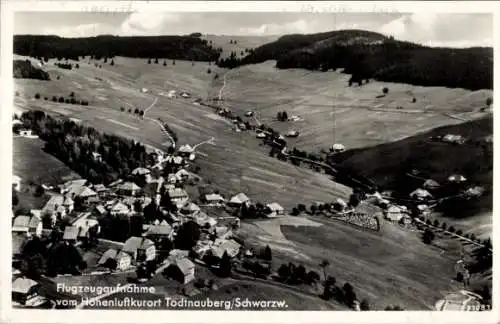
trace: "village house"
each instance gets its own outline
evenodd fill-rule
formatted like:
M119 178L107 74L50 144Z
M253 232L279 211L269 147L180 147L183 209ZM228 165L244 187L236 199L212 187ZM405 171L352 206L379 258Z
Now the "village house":
M267 217L271 218L281 216L285 215L284 214L284 209L282 206L275 202L268 204L265 206L268 208L269 212L267 215Z
M29 278L19 277L12 282L12 302L27 306L36 306L41 303L45 301L40 295L40 291L41 285L35 281Z
M191 202L186 204L180 209L180 212L185 215L195 215L201 211L200 207L197 205Z
M176 176L177 181L182 182L189 180L189 179L191 175L189 172L184 169L179 169L175 174L175 178Z
M15 233L25 233L29 235L41 236L42 232L42 223L41 219L35 216L29 216L19 215L13 219L12 232Z
M149 261L155 259L156 255L156 249L153 241L143 237L130 237L125 243L122 249L122 251L131 255L133 261L140 262L145 261Z
M70 197L69 196L65 198L62 205L64 206L67 213L71 213L74 209L74 200Z
M166 223L161 223L157 225L154 225L148 226L144 236L151 239L167 238L172 241L174 232L172 228L169 224L165 222Z
M443 135L442 141L445 142L453 144L460 144L458 145L464 144L466 140L465 139L464 137L460 135L448 134L444 136Z
M79 237L87 237L87 233L90 228L96 227L97 229L97 233L101 232L100 231L99 222L96 218L94 218L90 212L84 212L86 213L82 213L77 217L71 221L71 226L73 226L79 228L80 232L79 233Z
M204 200L205 200L208 206L221 206L223 205L225 201L224 197L219 194L211 193L213 194L207 194L204 196Z
M405 214L404 209L399 206L393 205L392 205L386 210L385 217L385 218L391 221L398 222L403 218Z
M451 175L447 178L448 182L454 183L458 184L466 182L467 180L463 175L455 174Z
M140 176L149 174L152 172L148 169L143 167L139 167L135 169L134 169L131 174L135 176Z
M180 155L184 156L188 156L195 151L194 150L189 144L185 144L180 147L179 150Z
M18 175L13 175L12 178L12 185L13 189L19 192L20 190L21 192L21 177L17 176Z
M92 189L96 192L99 197L103 197L109 190L102 184L96 184L98 185L94 185Z
M140 187L133 182L132 182L128 181L130 182L125 182L117 186L117 192L119 195L128 196L136 196L139 192L141 189Z
M25 233L19 232L17 233L13 232L11 236L12 238L12 260L13 262L20 259L23 249L28 240L29 239Z
M430 194L427 190L418 188L420 189L418 189L414 190L411 194L410 192L410 198L415 199L422 201L426 200L431 199L433 198L432 194Z
M98 262L98 265L103 266L105 266L109 259L115 260L117 265L117 270L121 270L122 271L126 270L131 267L132 260L130 255L124 252L116 250L117 249L109 249L105 251L105 252L101 257Z
M210 229L216 225L217 225L217 222L213 217L209 217L206 213L202 212L199 212L193 216L193 221L194 221L201 227L206 229Z
M46 215L50 216L52 220L52 224L56 224L55 223L58 217L62 218L66 216L66 209L63 205L64 201L64 196L60 195L52 195L45 205L44 206L41 211L42 215Z
M241 207L243 204L250 205L251 202L249 198L243 193L239 193L231 198L228 204L228 205L236 207Z
M428 179L424 182L423 187L423 188L427 190L431 190L431 191L439 189L440 185L438 182L432 179Z
M187 258L180 258L172 261L166 268L165 272L167 276L184 284L187 284L195 279L195 267L194 263Z
M234 258L235 257L240 253L241 245L234 240L216 239L212 246L211 247L211 252L212 256L219 258L223 257L224 253L227 253L230 258Z
M62 237L63 241L64 241L68 243L73 244L77 241L79 232L79 230L77 227L73 226L66 226L64 230L63 239Z
M114 203L110 209L110 214L114 216L121 215L129 215L131 212L131 210L129 206L124 203L120 201Z
M24 128L19 131L19 135L22 136L27 137L31 137L33 136L32 131L33 130Z
M214 229L214 233L216 237L216 238L223 239L227 239L231 238L233 233L232 232L227 226L216 226Z
M334 143L330 148L330 152L335 153L340 153L345 151L346 149L345 145L338 143Z
M96 152L92 152L92 158L94 162L96 162L101 163L102 161L102 155L100 153Z
M87 183L87 180L83 179L75 179L77 180L72 180L68 181L61 185L59 185L60 191L61 194L70 193L70 194L75 190L83 186Z
M173 203L176 204L177 208L181 208L188 202L189 198L188 194L187 193L184 189L179 188L176 188L168 190L168 195Z

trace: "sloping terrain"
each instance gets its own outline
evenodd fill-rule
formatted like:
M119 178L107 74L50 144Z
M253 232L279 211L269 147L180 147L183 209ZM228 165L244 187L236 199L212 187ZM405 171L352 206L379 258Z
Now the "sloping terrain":
M416 44L395 40L376 33L360 30L341 30L332 32L304 35L288 35L281 37L277 40L259 47L243 58L233 57L218 62L220 66L233 68L242 65L260 63L270 60L276 60L277 68L304 68L310 70L316 70L327 71L333 69L343 68L346 73L352 74L351 81L356 82L361 82L369 78L387 82L397 82L427 86L439 86L464 88L473 90L484 89L493 89L493 48L472 48L460 49L427 47Z
M26 61L18 60L13 60L13 77L16 78L37 79L40 80L50 80L49 74L37 67L33 66L30 60L24 60Z
M324 72L295 69L280 70L274 67L274 62L270 61L264 63L244 66L230 70L225 77L225 85L221 94L224 106L242 115L251 109L259 122L266 124L283 133L293 130L299 131L299 137L288 139L290 148L295 147L311 152L325 150L335 143L342 143L348 148L370 146L400 139L444 125L460 123L483 114L479 111L486 106L487 99L493 95L491 90L470 91L462 89L452 89L441 87L426 87L403 84L372 81L361 86L355 85L348 87L347 82L350 76L339 72ZM289 117L295 115L300 117L303 121L291 122L276 122L277 112L286 111ZM217 97L224 81L220 79L215 81L221 86L214 88L210 97ZM388 92L385 96L381 90L388 87Z
M479 230L480 234L484 233L483 226L491 228L492 220L491 216L493 200L493 143L486 139L493 135L493 118L491 114L480 119L455 125L440 127L428 132L416 135L396 142L383 144L371 147L351 150L332 156L331 161L355 171L372 180L384 189L394 190L404 196L417 188L421 187L425 179L433 179L444 186L449 176L453 174L461 174L467 178L467 186L481 186L486 190L479 198L469 200L455 199L441 205L438 209L449 221L459 219L462 225L471 225ZM467 140L461 145L432 141L430 137L443 136L448 134L461 135ZM481 217L479 222L472 221L478 213ZM409 176L413 170L417 170L418 174L414 176ZM465 230L471 230L470 226L465 226Z
M232 52L236 53L238 57L243 57L247 55L250 51L263 45L267 43L275 41L279 36L232 36L210 35L203 35L201 38L208 41L208 44L213 46L214 48L218 49L218 48L222 49L220 58L225 58L229 56Z

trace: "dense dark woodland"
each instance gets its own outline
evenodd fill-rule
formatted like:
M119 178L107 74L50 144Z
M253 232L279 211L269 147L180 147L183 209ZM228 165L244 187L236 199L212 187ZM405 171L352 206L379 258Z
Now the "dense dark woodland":
M42 70L33 66L29 60L13 60L13 78L25 78L43 80L50 80L49 74Z
M347 167L354 172L371 179L383 189L390 189L407 198L409 193L417 188L421 188L425 179L433 179L444 186L450 174L460 174L465 176L468 180L467 186L482 186L485 190L484 194L478 199L465 200L460 198L446 201L438 207L449 216L458 217L471 215L492 210L493 162L493 143L485 140L486 136L493 134L493 119L491 115L488 117L456 125L440 127L425 133L390 143L386 143L372 147L355 149L331 156L329 160L343 167ZM430 140L430 137L443 136L447 134L460 134L468 140L462 145L457 145ZM436 192L436 196L447 196L452 194L453 188L442 186L441 192ZM412 176L412 170L418 170L417 176Z
M14 54L45 58L60 58L77 59L82 56L94 56L95 58L121 56L127 57L150 58L164 58L185 60L208 61L213 61L217 60L220 54L220 49L213 48L207 41L194 36L159 36L137 37L122 37L106 35L94 37L82 38L64 38L56 36L28 35L14 35Z
M399 41L387 37L377 33L359 30L344 30L316 34L302 35L286 35L273 42L261 46L253 50L246 56L240 59L233 55L217 62L220 67L234 68L242 65L259 63L269 60L277 60L276 67L281 69L298 68L326 71L343 67L345 73L352 74L352 83L359 83L371 78L381 81L403 83L426 86L442 86L454 88L464 88L472 90L485 89L493 89L493 48L467 48L463 49L447 48L431 48L412 43Z

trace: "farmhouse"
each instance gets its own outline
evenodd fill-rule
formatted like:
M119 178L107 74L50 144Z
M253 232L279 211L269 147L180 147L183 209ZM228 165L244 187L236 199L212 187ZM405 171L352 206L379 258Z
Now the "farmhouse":
M334 144L330 147L330 152L335 153L337 153L344 152L346 149L345 145L338 143Z
M71 225L75 227L79 228L79 237L86 237L89 229L95 227L97 228L97 233L101 232L100 231L99 225L99 221L92 216L90 212L85 212L87 213L82 213L76 218L71 222Z
M423 185L424 189L431 190L435 190L439 189L440 185L438 182L432 179L427 179L424 183Z
M209 206L221 206L225 201L223 197L219 194L208 194L204 196L205 200Z
M179 258L181 259L176 259L171 262L165 271L168 277L172 278L184 284L187 284L195 279L195 266L193 262L186 258Z
M452 183L462 183L467 181L467 179L462 175L456 174L452 174L454 175L449 176L447 180Z
M194 215L200 212L201 210L199 206L193 203L186 203L180 210L180 212L185 215Z
M190 173L184 169L181 169L175 173L175 178L176 176L177 181L185 181L189 179L190 175Z
M229 202L229 205L238 207L244 204L250 205L250 199L243 193L239 193L231 198Z
M189 199L189 197L186 191L180 188L173 188L175 189L171 189L167 192L170 198L176 205L180 210Z
M117 186L117 192L119 195L128 196L136 196L140 190L141 188L133 182L128 181L130 182L125 182Z
M15 233L25 233L31 235L41 236L42 232L42 222L39 217L31 216L27 216L19 215L13 219L12 232Z
M70 213L73 211L74 207L74 201L71 197L67 196L64 200L63 202L63 206L65 207L67 212Z
M135 176L140 175L138 176L150 174L151 173L149 169L141 167L137 167L139 168L134 169L131 174Z
M417 189L410 194L410 198L420 200L422 201L428 199L432 199L433 197L427 190L423 189Z
M454 144L458 144L460 145L465 143L465 138L462 136L460 135L448 134L444 136L443 135L442 141L445 142Z
M12 282L12 301L16 302L22 305L33 305L39 298L39 294L41 285L35 281L29 278L19 277Z
M76 189L82 187L83 185L84 187L87 182L87 180L83 179L76 179L78 180L74 180L68 181L58 187L60 187L60 192L61 194L68 193L72 194Z
M189 145L190 144L184 144L186 145L182 145L179 149L179 153L186 156L194 152L194 148Z
M13 175L12 178L12 185L13 189L19 192L20 190L21 192L21 177L17 176L18 175Z
M114 249L108 249L101 257L98 262L98 264L102 266L106 264L107 263L109 259L115 260L117 264L117 269L122 271L128 269L131 265L131 256L128 254L121 251L118 251Z
M405 214L403 209L400 206L392 205L387 210L385 215L387 220L398 222L403 218Z
M288 137L297 137L299 136L299 132L294 130L292 130L286 133L287 138Z
M131 213L131 209L127 205L122 202L118 201L112 206L110 210L110 214L115 216L116 215L128 215Z
M156 255L156 249L153 241L143 237L130 237L125 243L122 249L122 251L131 255L132 259L136 261L136 262L149 261L154 259Z
M268 204L266 206L269 210L269 214L268 212L267 217L275 217L284 215L284 209L282 206L275 202Z

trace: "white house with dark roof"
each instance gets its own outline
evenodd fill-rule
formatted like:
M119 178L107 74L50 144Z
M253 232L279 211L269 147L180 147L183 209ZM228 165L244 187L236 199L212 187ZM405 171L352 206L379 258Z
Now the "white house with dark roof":
M223 257L224 253L227 253L230 258L236 257L240 251L241 245L234 240L217 239L214 243L211 248L211 254L216 257L221 258Z
M77 227L73 226L66 226L63 235L63 240L70 243L75 243L78 238L79 230Z
M240 206L244 204L250 204L250 199L243 193L239 193L231 198L229 202L230 205L236 206Z
M110 214L115 216L116 215L128 215L132 212L131 211L130 207L126 204L120 201L114 203L110 209Z
M414 190L411 194L410 192L410 198L420 200L432 199L433 197L434 196L427 191L427 190L419 188L419 189Z
M266 205L270 212L266 216L271 218L274 217L283 216L284 214L284 209L282 206L275 202L271 203Z
M110 258L116 261L117 265L117 269L122 271L127 269L131 267L132 260L131 256L127 253L114 249L109 249L105 251L105 252L101 257L98 262L99 266L104 266Z
M169 190L168 189L168 194L172 202L176 204L177 208L181 208L188 202L189 198L188 194L187 193L184 189L180 188L174 188Z
M225 201L224 197L219 194L211 193L213 194L206 194L204 198L208 206L220 206L224 204L225 202Z
M41 285L37 282L29 278L19 277L12 282L11 290L12 296L12 300L14 304L18 304L26 306L37 306L44 302L45 302L45 298L40 296L40 291Z

